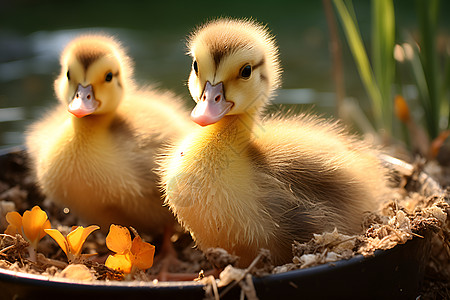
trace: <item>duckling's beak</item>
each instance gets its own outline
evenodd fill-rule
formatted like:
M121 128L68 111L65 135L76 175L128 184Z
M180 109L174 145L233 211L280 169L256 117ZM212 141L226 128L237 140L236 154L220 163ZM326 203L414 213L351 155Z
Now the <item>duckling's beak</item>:
M94 94L92 89L92 85L88 85L87 87L84 87L79 83L74 97L68 107L68 111L77 117L80 118L93 113L97 109L99 102L95 99Z
M213 86L209 81L207 81L203 92L196 106L193 110L191 114L191 119L199 125L204 126L216 123L218 121L230 111L233 105L233 102L230 102L225 99L224 94L223 84L222 82Z

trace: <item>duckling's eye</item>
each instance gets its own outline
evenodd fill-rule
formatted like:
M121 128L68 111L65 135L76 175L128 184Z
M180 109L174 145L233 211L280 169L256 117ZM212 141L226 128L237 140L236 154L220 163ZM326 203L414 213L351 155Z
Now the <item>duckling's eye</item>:
M66 74L68 80L70 80L70 76L69 69Z
M105 80L106 82L110 82L112 80L113 76L112 72L110 72L106 74Z
M247 79L251 76L252 70L252 69L251 65L246 65L241 68L240 73L241 78L246 79Z
M197 61L194 61L193 64L193 68L196 74L198 75L198 65Z

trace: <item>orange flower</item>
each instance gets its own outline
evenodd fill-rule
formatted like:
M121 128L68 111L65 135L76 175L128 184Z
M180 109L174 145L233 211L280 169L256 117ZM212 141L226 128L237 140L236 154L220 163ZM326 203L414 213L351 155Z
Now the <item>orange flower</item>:
M110 230L106 238L106 244L108 248L117 254L109 256L104 264L109 268L121 271L127 274L134 273L135 269L145 270L149 268L153 265L153 259L155 251L155 246L145 242L137 235L132 241L129 230L127 228L112 224Z
M436 158L438 156L439 152L446 140L450 135L450 130L446 130L446 131L441 132L438 137L433 140L430 147L430 154L432 158Z
M22 235L30 244L36 250L38 242L46 235L44 230L52 227L46 213L41 210L39 206L34 206L31 211L29 210L25 211L22 217L18 212L11 212L7 213L6 218L9 224L5 232L7 234L14 235L18 233Z
M90 256L96 254L82 255L81 253L83 245L89 235L94 231L100 228L100 227L96 225L92 225L85 228L82 226L77 226L72 228L71 232L65 237L56 229L45 229L45 232L51 236L58 244L61 248L66 254L70 263L83 257Z
M395 102L394 105L395 109L395 113L397 117L400 121L404 123L408 123L410 119L410 111L407 103L403 96L399 95L398 94L395 98Z

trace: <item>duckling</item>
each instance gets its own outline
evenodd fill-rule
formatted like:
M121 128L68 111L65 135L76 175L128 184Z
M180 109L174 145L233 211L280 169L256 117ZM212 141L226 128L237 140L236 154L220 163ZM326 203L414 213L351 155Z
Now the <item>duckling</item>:
M240 257L240 266L246 267L256 256L260 248L270 249L274 264L279 265L292 261L292 241L306 242L315 234L338 229L341 233L354 234L362 231L363 214L376 208L385 188L385 172L377 157L377 151L355 137L347 134L337 122L310 115L262 117L263 109L280 83L281 70L274 38L264 26L252 20L228 19L212 20L191 33L188 43L189 52L193 61L188 83L189 90L196 103L190 118L202 127L196 128L179 143L173 144L162 160L160 168L166 203L186 230L190 233L201 251L211 247L220 247Z
M156 165L154 161L164 144L183 135L193 124L180 105L182 100L171 93L152 90L148 88L138 88L133 79L132 62L119 42L107 35L94 34L77 37L67 45L61 56L61 72L55 81L54 88L60 104L45 116L30 127L26 135L26 144L31 162L31 167L39 187L45 195L56 203L66 206L83 221L99 225L104 231L108 231L111 223L134 227L140 231L155 235L163 232L175 224L175 218L163 202L158 184L158 176L153 170Z

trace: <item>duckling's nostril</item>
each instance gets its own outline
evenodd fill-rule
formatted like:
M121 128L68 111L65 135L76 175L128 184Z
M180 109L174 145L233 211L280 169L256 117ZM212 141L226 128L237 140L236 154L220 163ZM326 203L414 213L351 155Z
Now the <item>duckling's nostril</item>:
M215 102L219 102L221 99L221 95L217 95L215 98Z
M87 99L91 99L91 95L87 95Z
M80 97L78 92L76 95L76 98L79 98Z
M206 101L206 95L204 93L202 100L205 101Z

